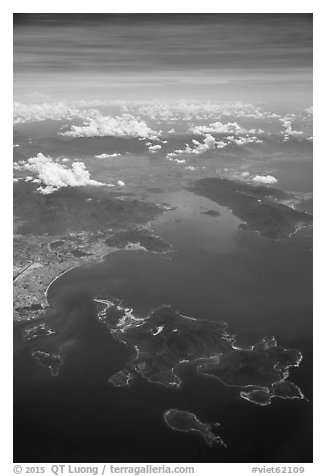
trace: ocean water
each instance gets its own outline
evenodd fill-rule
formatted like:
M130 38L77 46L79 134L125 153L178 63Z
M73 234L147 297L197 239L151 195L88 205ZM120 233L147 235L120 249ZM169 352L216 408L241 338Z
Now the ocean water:
M22 343L20 336L21 328L17 326L14 333L14 462L308 462L312 461L312 234L310 229L302 229L289 240L276 242L238 229L239 221L226 209L207 199L183 190L153 194L150 198L175 205L176 209L166 213L152 223L155 232L171 243L176 251L164 255L142 251L120 251L110 254L100 263L75 268L55 281L49 290L48 297L53 309L47 315L48 324L60 330L60 334ZM131 353L130 349L114 340L97 318L93 298L100 295L120 298L126 307L132 307L136 314L144 315L163 304L170 304L182 313L196 318L227 321L239 344L254 343L266 335L274 335L281 346L300 349L304 358L298 368L291 369L290 377L302 390L309 401L273 399L269 407L261 407L241 399L237 389L227 387L216 380L196 375L192 368L182 367L183 384L180 389L170 389L150 383L139 376L130 387L115 388L108 381L109 377L124 366ZM228 445L227 449L207 446L200 435L173 431L162 420L162 413L171 407L193 412L203 421L220 422L219 433ZM33 349L63 353L65 363L59 376L53 379L43 367L37 366L30 355ZM206 210L220 211L220 216L214 218L201 213Z

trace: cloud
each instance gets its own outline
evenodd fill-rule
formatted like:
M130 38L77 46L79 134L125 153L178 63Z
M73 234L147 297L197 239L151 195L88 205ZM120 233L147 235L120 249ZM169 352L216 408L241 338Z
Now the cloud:
M257 183L269 184L273 184L278 182L278 180L274 177L270 175L261 176L259 175L255 175L251 180Z
M236 122L224 124L218 121L214 123L212 123L208 126L197 126L190 128L190 132L197 134L216 133L221 134L228 133L226 134L233 133L238 134L247 132L245 128L240 127Z
M198 155L206 152L209 150L215 149L217 142L213 136L209 134L205 134L207 135L202 143L194 139L192 141L194 147L190 147L187 143L185 149L177 149L173 152L167 154L166 157L170 160L174 161L178 163L185 163L184 159L178 159L179 156L185 154L194 154Z
M36 173L36 179L42 184L36 189L43 194L49 194L54 192L63 187L75 187L88 185L99 186L106 185L102 183L91 179L90 174L86 169L84 162L73 162L70 169L53 161L53 159L42 154L43 153L38 153L36 157L29 158L26 163L21 165L19 169L27 170ZM26 180L32 180L34 177L26 177Z
M190 128L190 132L197 134L205 134L209 133L222 134L233 134L226 137L221 140L215 142L215 147L221 149L232 143L239 145L244 145L250 143L260 143L263 141L257 138L256 134L262 134L264 131L261 129L250 129L248 130L241 127L236 122L228 123L215 122L210 124L209 126L198 126Z
M255 136L246 135L237 137L233 135L232 136L228 136L223 140L218 141L210 134L205 134L205 138L202 143L194 139L192 141L193 147L190 147L187 143L185 149L178 149L172 152L168 153L166 157L170 160L176 160L176 156L177 157L184 154L195 154L197 155L202 154L210 150L218 149L222 149L230 144L243 145L253 143L260 143L263 141Z
M17 162L14 162L13 164L13 168L17 170L21 170L23 167L27 162L25 160L21 160Z
M262 119L268 134L268 120L275 119L282 122L282 133L284 140L288 140L291 136L298 136L303 133L299 130L294 130L291 123L295 118L293 114L288 114L284 116L264 110L251 104L236 103L226 104L210 101L183 100L175 102L152 101L114 102L89 101L55 102L39 102L47 98L41 95L32 93L31 99L35 102L27 104L14 102L14 123L19 124L29 122L52 120L67 120L67 126L61 130L58 134L69 137L102 137L106 136L125 137L136 137L141 140L152 140L164 136L192 133L201 135L212 134L236 135L240 145L260 141L240 138L239 136L258 136L264 132L259 127ZM310 121L313 110L310 106L303 111L300 117L306 121ZM220 138L221 142L216 148L223 148L225 139ZM105 114L100 106L106 106Z
M221 149L227 146L228 144L228 142L222 141L216 141L216 148Z
M284 130L280 133L283 135L283 140L285 141L289 140L290 137L293 137L303 135L303 131L299 131L293 130L292 125L293 120L295 119L295 115L293 114L288 114L280 118L280 121Z
M244 136L236 138L234 137L227 137L227 138L229 141L229 143L233 143L237 145L244 145L252 143L262 143L263 141L255 136Z
M122 155L119 153L113 153L111 154L103 153L99 155L95 155L95 158L101 159L110 158L114 158Z
M152 145L148 146L148 150L153 153L154 152L155 152L161 149L162 147L162 146L158 144L156 145Z
M223 116L228 117L243 117L259 119L274 117L279 117L279 115L267 111L263 111L258 107L251 104L245 104L240 102L232 103L223 103L211 101L183 100L172 102L167 102L156 100L154 101L140 101L126 102L121 106L124 112L135 114L154 120L160 121L177 122L181 120L188 121L208 119L215 120L219 119Z
M305 112L309 115L313 115L313 106L311 106L307 108L306 107Z
M94 117L90 118L87 123L81 126L72 125L70 130L60 133L60 135L71 137L98 137L109 136L122 137L126 136L133 137L139 137L151 139L156 139L160 133L149 128L146 122L130 114L124 114L120 116L103 116L98 112Z
M192 139L193 146L191 148L187 143L185 149L178 149L172 152L168 153L166 157L170 160L175 160L175 158L183 154L201 154L214 149L222 149L231 144L242 145L257 143L262 143L263 141L256 136L250 134L257 133L264 133L261 129L256 130L254 129L249 129L245 135L229 135L223 138L223 140L216 140L210 133L205 133L205 138L202 143L195 139ZM225 132L230 124L226 124L216 123L217 125L215 132L218 129ZM231 125L234 130L238 131L243 130L236 123L232 123ZM199 126L201 131L208 130L203 126ZM199 133L198 128L192 128L193 133L195 130Z
M191 153L196 154L201 154L209 150L215 149L216 143L215 139L212 135L208 134L207 134L203 142L204 143L201 143L196 140L192 140L192 141L195 146L196 147L192 149Z

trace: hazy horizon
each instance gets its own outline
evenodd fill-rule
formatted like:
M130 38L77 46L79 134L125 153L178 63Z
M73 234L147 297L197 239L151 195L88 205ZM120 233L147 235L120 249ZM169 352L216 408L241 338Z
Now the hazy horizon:
M44 98L49 101L98 100L106 101L119 100L164 100L173 101L180 98L226 102L239 101L284 108L307 107L312 104L312 14L283 14L14 14L14 99L23 102L38 102L37 98Z

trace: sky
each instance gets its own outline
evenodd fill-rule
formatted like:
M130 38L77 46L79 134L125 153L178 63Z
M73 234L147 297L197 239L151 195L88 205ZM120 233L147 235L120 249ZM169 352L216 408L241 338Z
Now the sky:
M312 14L270 14L14 14L14 99L21 102L52 100L151 100L156 99L173 101L182 98L192 98L200 100L239 101L278 107L309 107L312 103Z

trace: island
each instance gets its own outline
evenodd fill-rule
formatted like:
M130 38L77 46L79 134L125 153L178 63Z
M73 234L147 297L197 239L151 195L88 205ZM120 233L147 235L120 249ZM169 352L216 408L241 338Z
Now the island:
M58 376L60 372L60 368L62 367L63 363L63 359L61 355L57 354L52 354L38 350L32 352L32 356L37 362L40 366L44 367L49 370L51 376L56 377Z
M242 348L237 344L235 335L229 332L227 323L223 321L212 321L185 316L171 306L163 306L154 310L146 317L135 316L132 309L124 308L121 302L116 300L95 299L98 309L98 318L107 328L113 338L134 350L127 365L133 373L140 375L150 382L168 387L178 388L183 384L178 372L179 365L194 365L198 375L208 378L215 378L224 385L238 388L240 397L258 405L270 404L272 396L287 399L298 398L303 400L304 396L298 387L288 379L291 367L299 366L303 356L297 349L286 349L278 345L275 337L266 337L250 347Z
M276 240L280 239L289 238L297 231L301 228L312 225L313 219L311 215L303 211L296 210L293 205L298 200L294 195L273 187L254 184L246 181L232 180L221 178L205 178L194 181L185 188L194 193L205 197L217 203L230 209L233 215L243 221L238 228L258 233L263 237Z
M22 338L23 341L26 342L35 338L40 337L49 336L47 335L55 334L55 331L47 326L44 322L42 322L35 325L27 326L29 327L24 327L21 332Z
M211 447L215 444L220 446L227 447L227 446L220 436L214 434L213 429L217 428L221 425L218 423L205 423L201 422L197 416L193 413L186 411L175 409L169 409L164 412L163 417L166 424L172 429L177 431L188 432L196 432L200 434L203 438L206 444Z

